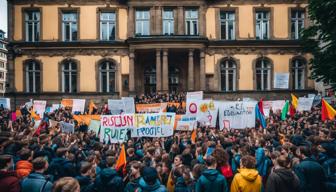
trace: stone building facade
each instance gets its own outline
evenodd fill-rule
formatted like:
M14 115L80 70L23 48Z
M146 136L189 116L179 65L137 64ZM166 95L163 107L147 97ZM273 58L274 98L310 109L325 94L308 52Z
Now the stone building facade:
M9 53L9 97L15 97L19 102L28 98L45 99L56 102L61 98L93 98L99 102L108 98L155 92L171 92L204 90L207 97L231 99L247 97L285 98L291 92L302 94L314 91L314 82L309 79L309 71L307 66L310 55L303 52L299 39L301 30L309 25L306 0L234 0L73 0L13 0L8 2L10 48Z

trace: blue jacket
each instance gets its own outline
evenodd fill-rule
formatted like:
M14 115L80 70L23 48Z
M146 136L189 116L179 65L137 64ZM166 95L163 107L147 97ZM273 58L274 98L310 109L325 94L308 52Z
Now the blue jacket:
M271 165L271 160L265 156L265 153L263 148L259 147L256 151L255 153L256 159L256 163L257 169L259 173L259 175L263 177L267 176L269 166Z
M67 177L67 176L71 177L75 177L76 175L76 169L74 165L68 160L64 158L61 158L57 157L59 158L54 158L51 162L48 169L48 174L53 175L55 181L62 177Z
M167 190L165 186L161 185L160 181L159 180L155 180L157 181L152 185L148 185L142 177L139 182L139 186L140 186L137 190L137 192L167 192Z
M241 156L240 154L235 154L231 161L231 167L234 174L238 172L238 167L239 169Z
M86 176L84 176L80 175L82 176L77 176L76 178L78 181L80 185L80 191L83 192L89 192L93 191L93 183L90 177Z
M294 171L298 177L300 181L300 191L303 192L314 192L318 191L321 192L326 191L325 188L326 177L323 169L321 165L312 159L311 158L307 158L303 160L302 159L301 163L294 167Z
M184 178L182 177L178 177L174 187L175 187L174 190L174 192L191 192L193 191L191 186L188 186L185 182Z
M52 189L53 184L48 180L47 180L45 176L39 173L33 172L25 178L23 180L21 183L21 192L50 192Z
M217 170L213 169L208 169L204 171L203 171L202 175L201 175L196 184L196 192L228 192L229 190L227 182L224 176L220 174Z

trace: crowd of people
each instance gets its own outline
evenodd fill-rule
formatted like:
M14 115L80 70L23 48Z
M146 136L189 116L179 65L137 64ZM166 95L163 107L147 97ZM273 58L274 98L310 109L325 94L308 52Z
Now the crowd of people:
M281 120L281 112L270 111L266 129L258 127L246 129L232 130L198 126L195 140L191 139L191 132L183 131L175 131L173 136L164 138L131 138L124 144L127 162L126 166L116 170L116 165L121 149L121 144L109 144L101 143L94 133L88 131L84 125L76 123L72 116L71 110L62 108L50 113L45 113L37 131L34 127L34 120L26 107L21 108L21 114L15 121L11 121L11 111L0 107L0 192L119 192L123 191L128 192L162 192L166 191L187 192L218 192L257 192L261 191L272 192L313 192L336 191L336 120L321 121L321 108L317 106L308 112L298 112L292 117L288 116L285 120ZM156 95L135 97L135 103L177 102L182 103L186 97L183 93L176 96L170 95ZM75 133L62 133L59 125L49 126L49 120L71 122L75 123ZM109 113L104 106L94 113ZM174 109L180 112L184 110Z

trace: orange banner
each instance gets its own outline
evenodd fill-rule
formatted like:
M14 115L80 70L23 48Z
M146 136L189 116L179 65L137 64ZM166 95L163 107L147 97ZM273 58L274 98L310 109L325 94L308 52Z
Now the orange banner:
M152 104L136 104L136 111L139 113L153 113L166 112L167 103L154 103Z
M73 100L71 99L62 99L61 104L62 105L64 106L62 107L72 107L73 105Z
M169 101L168 106L176 106L174 107L179 108L180 104L181 103L175 102L170 102Z
M74 115L73 117L79 124L83 123L87 125L89 125L91 121L92 120L96 120L100 121L100 115Z

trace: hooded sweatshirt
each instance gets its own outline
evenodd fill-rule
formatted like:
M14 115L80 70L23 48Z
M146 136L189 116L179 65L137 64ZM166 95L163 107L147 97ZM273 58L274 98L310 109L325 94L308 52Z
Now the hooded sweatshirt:
M141 186L135 191L138 192L167 192L167 189L162 185L161 184L159 181L160 180L156 180L154 184L152 185L147 184L145 180L142 177L139 182L139 186Z
M224 176L219 173L216 169L208 169L204 171L203 171L202 175L201 175L196 184L196 192L206 192L204 191L210 192L208 191L215 192L228 192L228 185L226 180Z
M253 169L249 169L243 168L245 169L238 169L238 173L235 175L231 185L231 192L249 192L253 191L254 192L258 192L262 191L262 179L257 170Z
M270 175L267 181L266 186L266 192L279 192L286 191L295 192L299 192L300 188L300 186L299 181L297 177L291 170L284 168L278 168L280 169L275 169Z

